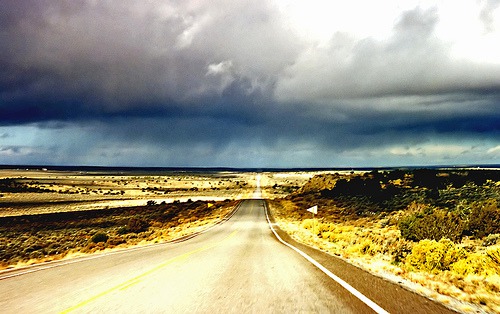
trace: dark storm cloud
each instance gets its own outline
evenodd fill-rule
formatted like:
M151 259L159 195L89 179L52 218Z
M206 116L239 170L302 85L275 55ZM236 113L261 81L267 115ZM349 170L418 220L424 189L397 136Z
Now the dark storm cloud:
M2 2L0 14L0 128L23 126L40 130L40 146L12 145L17 138L10 129L0 130L0 139L12 141L0 153L12 160L26 156L61 156L61 162L72 160L82 163L110 163L115 158L123 163L130 162L132 155L142 150L140 158L152 159L161 164L218 164L245 165L245 155L264 154L263 162L274 162L278 167L280 158L291 158L288 164L308 160L313 151L331 155L345 153L346 161L353 156L349 152L382 149L399 145L417 145L459 138L495 142L499 137L500 67L499 62L482 62L454 56L452 46L437 35L443 12L437 7L415 7L399 13L389 34L384 37L360 35L344 30L332 31L328 40L320 43L298 34L280 5L267 1L89 1L7 0ZM476 13L487 33L496 34L494 12L499 1L485 1ZM193 160L184 159L191 149L197 152ZM399 150L397 154L415 155L413 151ZM236 158L238 147L245 151Z
M20 153L23 147L17 146L4 146L0 147L0 153L11 152L16 154Z
M32 6L10 1L6 3L2 23L7 26L2 32L3 42L10 43L1 48L0 61L2 65L0 87L3 113L0 123L4 124L56 119L69 120L96 116L174 114L178 111L210 111L211 107L227 103L226 98L233 96L230 106L241 106L242 102L251 102L254 94L269 87L276 72L294 56L293 37L278 25L273 11L267 12L265 2L255 7L253 2L220 3L229 7L222 11L210 3L185 2L176 6L156 1L146 3L131 1L109 2L79 1L75 2L47 1ZM229 66L216 68L224 62ZM243 9L247 14L240 16Z

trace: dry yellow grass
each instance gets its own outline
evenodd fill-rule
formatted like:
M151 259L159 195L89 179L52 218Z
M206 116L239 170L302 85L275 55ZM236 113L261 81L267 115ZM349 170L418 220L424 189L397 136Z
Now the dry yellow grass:
M16 193L0 191L0 216L6 216L95 209L136 206L144 205L149 200L154 200L158 203L164 202L169 203L176 201L184 202L188 200L210 200L241 199L250 198L255 188L255 173L241 173L225 172L204 174L188 173L169 173L162 175L101 174L53 171L21 170L0 170L0 179L12 178L28 187L44 190L43 192L28 192Z
M16 263L0 263L0 269L9 268L16 268L43 262L77 257L95 253L99 253L122 249L134 246L140 246L166 242L188 235L200 232L218 223L235 209L236 202L225 202L213 206L218 208L212 211L207 211L201 212L197 210L180 211L175 218L174 223L166 222L154 222L143 232L131 233L123 234L117 233L115 229L104 229L110 238L105 242L93 243L90 238L86 230L88 227L84 224L80 227L82 231L73 231L84 235L88 239L83 244L68 250L63 250L56 254L43 255L36 258L16 258ZM56 230L51 233L44 232L37 235L38 243L50 243L52 238L56 237L62 243L66 243L64 235ZM25 241L25 249L32 244ZM91 225L97 221L91 220L87 220ZM179 206L189 206L189 204L179 204ZM199 213L204 216L198 216L192 213ZM2 244L5 244L3 240L2 238ZM12 238L11 241L16 239Z
M413 290L454 308L462 312L471 313L482 311L489 313L500 313L500 244L485 249L478 241L469 241L462 244L473 252L462 251L468 254L446 271L428 271L415 269L404 263L394 263L395 255L400 254L404 251L411 251L415 244L401 239L400 232L395 225L389 225L376 218L366 218L343 221L325 218L316 220L313 234L313 220L305 217L297 212L306 210L296 208L293 202L286 200L269 201L271 211L281 229L288 233L296 240L330 253L365 269L375 274L403 284ZM394 217L385 217L384 221L397 218L400 213L394 213ZM499 256L498 264L487 255ZM457 246L455 250L464 250Z
M7 216L95 209L136 206L144 205L148 200L154 200L159 203L163 202L170 203L176 201L184 202L188 200L208 200L243 199L252 198L256 185L256 173L248 172L188 173L177 172L155 175L109 173L102 174L65 171L19 170L0 170L0 179L13 178L29 187L47 190L42 193L31 192L13 193L0 191L0 216ZM271 198L282 197L301 186L319 172L265 172L260 174L260 183L263 198Z
M131 211L129 207L144 206L148 202L163 203L182 202L192 203L198 200L207 200L214 202L229 199L233 200L251 198L257 185L255 173L237 173L231 172L209 173L171 173L160 175L103 174L32 170L0 170L0 180L7 178L15 179L17 191L11 191L4 185L4 190L0 190L0 217L54 213L63 213L109 209L110 216L119 207L124 207L124 211ZM210 215L201 217L187 216L181 210L173 223L152 221L147 231L136 234L120 234L117 226L103 231L110 236L106 243L90 243L90 238L99 228L89 227L80 221L68 223L70 231L66 230L20 233L14 230L4 229L0 237L0 244L10 248L8 252L4 250L0 264L2 268L36 263L132 246L168 241L206 228L216 223L234 207L223 207ZM306 181L315 173L290 172L292 173L264 173L260 175L260 183L262 194L266 197L282 196ZM61 245L53 246L54 241L70 248L61 250ZM161 213L167 207L162 204L158 209ZM72 227L76 223L81 227ZM14 240L16 245L11 245ZM17 255L14 250L19 250Z

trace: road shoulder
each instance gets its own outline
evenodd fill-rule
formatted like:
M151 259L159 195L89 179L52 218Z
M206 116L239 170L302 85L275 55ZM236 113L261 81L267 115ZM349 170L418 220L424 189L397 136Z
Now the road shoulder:
M278 227L274 218L268 208L266 203L266 209L273 227L282 240L297 248L308 255L319 263L328 270L346 282L361 293L384 309L391 313L432 313L449 314L457 312L414 292L409 290L404 287L380 277L374 275L364 270L341 259L320 250L296 241L288 234Z

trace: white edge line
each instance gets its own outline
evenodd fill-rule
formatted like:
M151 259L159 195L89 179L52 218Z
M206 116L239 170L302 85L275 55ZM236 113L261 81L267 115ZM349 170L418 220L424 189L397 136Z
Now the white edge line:
M54 268L85 261L128 252L145 249L154 246L165 245L175 243L179 243L190 239L207 232L219 225L229 220L239 209L241 205L241 200L235 207L235 209L227 216L223 217L220 221L206 229L196 233L161 243L157 243L136 247L123 248L116 251L97 253L96 255L77 257L66 261L56 260L47 262L44 264L35 264L16 269L9 269L0 271L0 280L3 280L48 269ZM2 272L7 273L6 275L2 276ZM12 274L7 274L10 272L15 272Z
M390 314L388 312L367 297L343 280L324 267L324 266L302 251L294 246L286 242L278 235L273 226L269 218L267 204L264 200L265 214L266 212L266 218L271 229L276 238L282 243L295 251L315 266L322 271L328 276L335 281L352 294L372 309L377 313L382 314Z

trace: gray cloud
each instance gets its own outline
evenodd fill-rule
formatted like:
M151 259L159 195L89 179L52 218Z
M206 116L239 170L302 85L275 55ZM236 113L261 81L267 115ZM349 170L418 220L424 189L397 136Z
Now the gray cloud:
M287 62L291 62L297 52L293 37L280 26L277 14L267 7L265 3L221 1L217 4L211 3L183 2L175 6L158 1L146 2L125 1L113 2L101 2L79 1L74 3L47 1L43 5L26 8L28 12L18 16L7 16L5 24L10 24L3 36L11 45L1 53L3 106L8 108L3 120L18 122L35 120L72 118L78 116L109 115L139 111L167 111L178 108L198 110L213 104L205 100L217 97L240 82L245 96L270 88L275 76ZM209 73L217 64L231 64L222 71ZM17 2L11 2L7 11L16 12ZM38 13L37 19L30 18Z
M463 60L454 60L447 43L440 40L434 35L434 29L440 18L434 9L424 10L418 7L411 11L404 12L395 26L391 38L383 41L370 38L358 39L343 33L337 33L327 46L308 51L301 55L295 63L286 70L286 76L278 82L276 93L277 97L286 101L295 100L314 102L319 101L330 101L341 98L354 98L415 95L435 95L468 91L474 93L484 90L500 91L500 66L496 64L479 64L475 62Z
M480 12L479 16L484 26L485 33L486 32L492 32L495 30L494 27L494 21L493 12L498 8L500 4L500 0L486 0L488 1L483 1L483 6Z
M267 1L116 1L51 1L5 0L0 15L0 39L5 45L0 45L0 125L6 129L0 133L0 139L10 141L1 151L0 162L50 162L90 164L127 164L131 162L165 165L297 166L363 163L395 162L406 156L408 162L428 161L434 163L436 146L462 140L469 149L474 141L480 142L477 150L459 148L452 150L459 161L474 159L498 146L500 118L497 108L500 104L500 68L499 64L455 57L451 45L437 35L442 13L439 8L417 7L400 13L387 37L359 36L344 30L333 32L330 40L322 44L297 34L290 25L285 12L275 3ZM487 32L495 34L495 11L499 2L487 1L476 11ZM33 144L16 143L11 128L20 126L35 128Z

